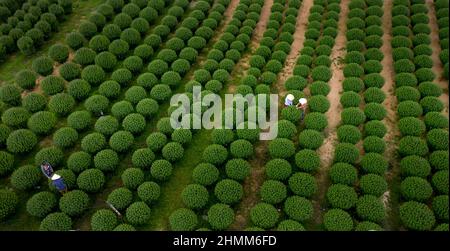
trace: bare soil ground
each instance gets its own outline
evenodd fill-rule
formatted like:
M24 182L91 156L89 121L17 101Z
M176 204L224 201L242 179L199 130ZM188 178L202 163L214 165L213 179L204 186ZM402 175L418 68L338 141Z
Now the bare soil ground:
M315 215L314 219L316 224L321 224L322 220L322 216L323 204L325 200L325 196L329 183L329 179L328 175L329 169L333 162L335 143L337 139L336 129L340 122L340 114L342 110L340 103L340 95L342 91L342 82L344 79L341 62L346 54L346 38L345 33L347 29L346 26L350 0L342 0L340 4L341 10L339 18L338 27L339 31L331 54L332 66L331 64L332 76L329 83L331 90L327 97L330 102L330 108L326 114L328 122L328 126L325 130L326 137L322 146L318 149L318 153L321 158L321 165L315 178L318 185L318 191L313 202L315 210Z
M389 163L390 168L386 176L389 186L388 191L384 194L382 199L388 216L384 225L385 229L392 230L397 225L396 220L398 217L397 196L391 196L393 188L399 184L395 181L399 173L399 165L397 153L397 145L400 134L397 125L396 126L398 120L396 111L398 102L395 93L394 73L391 42L392 36L392 19L391 12L393 4L389 1L385 1L383 6L384 10L383 22L382 26L384 31L383 38L383 44L381 50L385 56L382 61L383 69L381 73L386 82L382 88L386 95L386 98L383 104L386 107L387 115L383 121L387 128L387 133L384 138L386 145L384 156Z
M432 54L433 65L432 70L436 75L436 79L433 81L436 83L443 89L444 93L440 96L440 100L444 103L445 107L443 113L448 117L449 113L448 108L449 110L449 99L448 90L449 82L443 78L444 67L439 59L439 55L441 51L440 41L439 34L439 27L437 21L436 12L433 0L425 0L429 10L428 14L430 22L429 23L431 30L431 45L433 53Z
M267 158L267 142L261 141L255 146L255 157L249 162L252 168L249 177L245 180L243 185L244 193L244 197L238 207L236 214L235 221L230 228L232 230L242 230L247 226L249 212L258 199L257 191L264 180L264 172L263 167L265 162L265 158ZM260 19L255 28L250 46L251 52L245 54L238 63L236 68L237 74L232 76L240 76L249 66L249 60L253 52L259 44L262 38L271 14L271 8L274 2L273 0L267 0L265 3L261 11ZM227 93L234 93L236 89L236 83L234 81L228 86Z

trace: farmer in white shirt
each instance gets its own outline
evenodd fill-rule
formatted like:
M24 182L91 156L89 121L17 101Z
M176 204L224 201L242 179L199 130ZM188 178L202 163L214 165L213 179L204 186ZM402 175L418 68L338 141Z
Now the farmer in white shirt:
M295 99L294 95L290 94L288 94L285 99L285 107L291 106L293 105L294 97Z

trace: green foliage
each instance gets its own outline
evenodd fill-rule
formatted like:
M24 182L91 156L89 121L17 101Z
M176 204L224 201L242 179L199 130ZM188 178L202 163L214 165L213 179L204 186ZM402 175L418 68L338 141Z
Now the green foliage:
M364 194L368 194L373 195L377 197L381 196L385 191L387 191L388 186L387 183L383 177L375 174L369 174L362 176L360 179L360 188L363 193Z
M179 160L183 157L184 153L184 151L183 147L180 143L176 142L171 142L167 144L162 148L162 156L167 160L171 162L175 162Z
M417 118L411 117L406 117L401 119L400 119L398 123L398 128L402 135L419 136L423 134L426 130L426 129L425 125L423 121Z
M161 190L160 192L160 187L157 183L153 182L143 182L137 189L137 193L139 198L143 201L147 203L151 203L152 202L157 201L160 196Z
M77 152L75 152L70 155L67 161L67 168L76 173L79 173L91 167L92 161L91 155L85 152L81 151Z
M350 143L355 144L362 139L362 135L360 131L356 126L350 125L341 125L337 130L337 132L338 140L343 143Z
M74 50L76 50L82 47L84 43L85 39L81 33L77 31L75 31L68 34L67 35L65 39L65 41L69 47L73 49Z
M428 208L425 204L413 201L410 201L405 203L400 206L400 218L403 224L409 229L422 231L426 230L430 230L434 225L436 221L432 211Z
M220 145L214 144L212 144L205 149L203 153L202 158L205 162L210 163L214 165L218 165L224 163L228 156L228 152L226 148Z
M356 205L356 211L359 217L363 220L367 220L373 222L381 222L385 217L385 211L384 206L381 200L378 198L372 195L364 195L359 198Z
M89 198L87 194L82 191L78 190L74 190L64 194L60 199L59 202L59 207L62 212L70 216L76 216L80 215L86 210L87 210L89 203Z
M219 177L219 171L214 165L205 163L201 163L196 166L193 171L192 176L193 179L195 183L206 186L211 185L216 182Z
M382 175L387 171L388 165L387 161L385 161L382 155L377 153L366 153L362 158L360 163L362 170L363 170L367 173L372 173Z
M171 96L172 92L169 86L161 84L156 84L152 89L149 96L157 101L164 101L168 99Z
M11 132L6 140L6 145L9 152L16 153L25 153L31 151L37 143L37 138L35 134L31 131L26 129L20 129L15 131Z
M35 194L27 201L26 205L26 209L29 214L36 217L42 218L48 215L49 214L56 208L57 204L57 200L55 194L52 193L47 191L43 191Z
M74 99L71 95L63 93L59 93L54 95L50 98L48 105L49 110L61 116L68 114L73 108L75 104L75 100Z
M291 196L286 199L284 203L284 211L291 219L302 222L309 220L313 215L313 206L311 202L309 200L299 196Z
M42 220L39 229L41 231L69 231L72 227L72 221L70 217L66 214L61 212L56 212L48 215Z
M41 178L41 174L39 171L39 169L31 165L26 165L21 167L20 167L13 172L11 176L11 183L14 188L21 190L27 190L35 187L39 182ZM7 167L6 170L7 172Z
M77 131L81 131L85 129L86 127L90 125L91 121L91 116L89 112L85 111L75 111L68 116L67 119L68 126L69 126L77 130Z
M217 203L210 207L207 214L208 216L208 222L214 230L224 230L228 228L233 222L235 217L233 209L229 207L229 206L225 204Z
M295 148L294 144L291 140L282 138L277 138L269 143L269 154L270 154L272 158L287 158L294 155L295 153Z
M259 192L261 197L261 201L271 204L277 204L281 202L285 199L287 195L287 191L286 187L282 182L273 180L266 180L262 185Z
M3 112L1 119L4 124L8 126L15 127L21 127L26 124L26 123L30 116L30 114L25 108L19 107L11 107Z
M184 208L181 208L176 210L169 216L169 220L170 228L173 231L192 231L197 227L198 223L198 219L196 214L192 210Z
M128 189L124 187L121 187L114 190L109 194L107 198L107 202L111 203L116 209L121 210L125 209L126 208L131 204L133 200L133 196L132 192Z
M48 76L43 79L42 80L40 84L43 92L48 95L53 95L62 92L64 89L65 84L64 79L63 79L60 77L51 75L49 76Z
M80 79L75 79L68 83L67 89L67 93L77 100L83 100L89 96L91 90L91 86L90 85L87 81Z
M339 184L334 184L328 188L328 190L326 194L327 200L331 205L334 208L349 209L353 207L356 203L358 197L354 189L351 187L345 185Z
M335 151L334 162L339 162L350 163L350 164L354 163L358 160L359 156L359 152L358 148L354 145L350 143L340 143L336 146Z
M155 155L152 150L151 150L147 148L142 148L135 151L132 156L132 162L134 166L143 169L149 169L152 163L155 159Z
M60 44L55 44L50 47L48 52L48 56L55 61L62 63L66 61L69 55L69 49L67 46Z
M82 47L75 52L74 58L74 62L84 66L94 63L94 62L96 55L95 51L94 51L91 49L86 47Z
M442 170L435 173L432 178L432 184L435 189L435 192L439 194L447 194L448 196L448 189L447 189L449 185L449 175L448 171Z
M311 73L311 76L314 81L321 81L328 82L331 78L331 72L329 68L325 66L318 66L313 69Z
M122 124L122 126L125 130L134 134L137 134L142 132L145 128L146 123L145 118L143 115L137 113L133 113L128 115L123 119Z
M148 205L143 202L135 202L129 206L126 210L126 218L129 223L133 225L142 225L148 222L151 216L151 210L148 206Z
M101 113L106 111L109 105L109 101L105 96L99 95L93 95L86 99L86 101L84 103L85 108L90 112L96 115L100 115Z
M306 115L304 119L305 126L307 129L311 129L319 131L323 131L328 125L328 122L325 115L321 113L315 112L311 112Z
M52 73L53 69L53 60L45 56L43 56L36 58L32 63L32 69L36 72L41 75L46 76Z
M57 119L54 113L46 111L39 111L32 115L28 120L27 125L30 130L37 134L42 134L46 135L47 134L52 130L55 125L57 121Z
M121 130L116 132L110 137L109 142L109 146L114 150L118 152L124 152L128 150L132 145L134 142L134 136L129 131L125 131Z
M291 220L283 220L278 224L277 231L305 231L304 227L299 223L297 221Z
M141 169L135 168L127 168L122 174L121 176L124 186L128 188L129 189L133 190L137 189L139 185L141 185L144 181L144 173Z
M77 179L77 184L80 189L86 192L90 193L94 193L100 191L100 190L103 186L105 182L105 177L102 171L98 169L88 169L80 173Z
M240 181L240 180L244 180L250 173L250 168L251 170L250 164L246 161L242 159L231 159L226 163L225 170L226 173L229 178ZM211 181L214 176L215 177L216 172L212 173L212 171L210 171L211 173ZM208 169L212 169L212 168L208 166ZM215 175L213 176L212 176L213 173Z
M345 91L341 96L340 101L341 105L345 108L352 107L359 107L359 105L361 102L361 98L359 94L353 91Z
M154 161L151 167L151 173L152 177L158 180L166 180L171 176L172 172L172 165L169 161L160 159L162 160L158 160Z
M60 66L59 71L60 75L67 81L70 81L75 79L79 77L81 73L81 69L79 65L75 64L76 63L67 62Z
M105 77L105 73L103 69L99 66L95 65L89 65L82 70L81 75L82 79L86 81L92 85L97 85L104 81Z
M279 214L275 207L269 204L264 203L260 203L256 205L250 210L250 218L253 223L257 226L262 228L267 229L274 227L277 222L279 218Z
M94 159L94 167L104 172L114 171L118 165L119 161L119 159L118 154L114 151L110 149L100 150L95 156Z
M223 179L217 183L214 189L214 193L217 198L223 203L228 204L234 204L240 201L243 195L243 189L241 184L240 184L236 181L229 179Z
M445 221L449 219L449 202L448 195L441 195L433 198L432 207L433 210L435 214L436 218L440 219Z
M363 147L366 153L374 152L375 153L380 153L380 154L384 153L386 146L386 145L383 139L379 137L375 136L369 136L365 138L364 137L363 146Z
M117 64L117 60L116 56L113 53L106 51L102 52L100 52L95 58L95 64L101 67L103 70L108 71L112 71L115 67Z
M325 228L329 231L351 231L353 228L353 221L350 215L346 212L341 209L332 209L328 211L327 211L324 216L324 224Z
M31 89L35 87L35 84L37 77L36 73L30 70L25 69L18 72L15 77L15 81L21 88L26 89Z
M421 95L419 91L415 88L410 86L404 86L397 88L395 94L397 96L397 100L400 102L406 101L408 100L418 102L420 99Z
M300 151L295 155L295 162L298 168L299 167L301 171L309 172L313 172L319 168L320 164L320 159L318 155L315 151L309 149L305 149Z
M295 194L300 196L303 197L309 198L314 195L317 190L317 185L313 176L307 173L305 173L297 172L290 177L288 181L289 187L291 191Z
M414 155L423 156L427 154L429 150L426 142L420 138L419 137L409 136L405 136L400 140L399 145L399 152L401 156L405 156Z
M107 209L100 209L93 214L91 218L91 229L94 231L110 231L114 229L117 225L118 223L116 214L112 211Z
M443 150L439 151L435 151L429 156L429 160L430 164L434 169L439 170L448 170L449 168L449 161L448 163L449 156L448 151L444 151Z
M184 188L181 194L181 197L183 202L188 208L195 209L200 209L204 207L207 203L209 199L209 195L208 191L204 186L197 184L190 184Z
M331 181L335 184L341 184L351 186L353 186L356 182L358 178L358 174L356 168L351 165L347 163L335 163L331 168L329 173Z
M95 153L101 150L105 147L106 143L106 139L105 138L102 134L95 132L87 135L82 139L81 144L81 148L85 151L89 153Z

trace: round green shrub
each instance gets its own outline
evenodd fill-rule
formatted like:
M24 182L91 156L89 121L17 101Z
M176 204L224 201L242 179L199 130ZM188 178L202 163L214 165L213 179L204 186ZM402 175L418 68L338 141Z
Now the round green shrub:
M313 207L312 203L308 200L302 197L298 196L291 196L286 199L284 203L284 210L289 217L294 220L302 222L308 220L312 217L313 213Z
M106 149L99 151L94 157L94 167L104 172L107 172L114 171L118 165L119 161L119 159L118 154L114 151L110 149Z
M74 145L78 139L78 133L74 128L68 127L63 127L59 129L53 134L53 140L55 145L61 148L66 148Z
M361 140L362 136L361 132L360 131L356 126L350 125L342 125L344 126L340 126L337 130L337 134L339 142L355 144Z
M75 63L77 63L83 66L89 65L93 63L95 63L94 62L96 55L95 51L94 51L91 49L86 47L82 47L75 52L74 59L73 59Z
M341 105L345 108L352 107L359 107L359 105L361 102L361 98L359 94L353 91L345 91L341 96L340 101Z
M103 186L105 182L105 177L102 171L98 169L88 169L86 170L81 172L78 177L77 180L77 184L80 189L86 192L92 193L100 191L100 190Z
M299 172L294 174L290 177L288 181L289 187L294 194L304 197L309 198L313 195L314 195L317 190L317 185L315 181L313 176L307 173L303 173Z
M127 208L132 202L133 200L133 196L132 192L128 189L124 187L121 187L114 190L109 194L107 198L107 202L111 203L115 208L119 210L123 210Z
M305 231L304 227L299 223L297 221L291 220L283 220L278 224L277 231Z
M363 220L367 220L373 222L381 222L385 217L385 211L384 206L381 200L378 198L372 195L364 195L359 198L356 204L356 211L359 217Z
M183 202L188 208L195 209L199 209L205 207L209 199L209 195L208 191L204 186L197 184L190 184L184 188L181 194L181 197Z
M289 162L283 159L273 159L266 163L265 170L266 174L269 179L280 180L286 180L291 175L292 169L292 168Z
M171 176L172 172L172 165L169 161L165 160L158 160L154 161L151 167L151 176L158 180L166 180Z
M76 63L67 62L60 66L59 71L60 75L67 81L70 81L75 79L79 77L81 73L81 69L79 65L75 64Z
M135 151L132 156L132 162L135 167L143 169L148 169L150 168L152 163L155 159L155 155L152 150L151 150L147 148L142 148Z
M181 144L177 142L171 142L167 144L162 148L162 156L167 160L171 162L175 162L179 160L183 157L184 151L184 150Z
M208 218L208 222L214 230L224 230L226 229L233 223L235 216L233 209L229 207L229 206L225 204L217 203L210 207L207 214Z
M157 201L160 196L161 190L160 192L160 187L157 183L153 182L143 182L137 189L137 193L139 198L145 202L150 203L154 201Z
M197 227L198 223L198 218L196 214L192 210L184 208L181 208L176 210L169 216L169 220L170 228L173 231L192 231Z
M10 152L15 153L25 153L31 151L37 143L37 138L35 134L31 131L26 129L20 129L15 131L11 132L6 140L6 147Z
M428 208L425 204L413 201L408 202L404 203L400 206L400 218L403 224L409 229L422 231L426 230L430 230L434 225L436 221L432 211Z
M307 172L313 172L319 168L320 164L320 159L318 155L315 151L309 149L305 149L300 151L295 155L295 162L297 166L301 170Z
M72 113L67 117L67 122L68 126L69 126L77 130L77 131L81 131L85 129L86 127L90 125L91 121L91 116L89 112L85 111L76 111Z
M332 209L328 211L327 211L324 216L324 226L326 230L331 231L351 231L353 228L353 221L350 215L346 212L341 209Z
M84 103L85 108L90 112L96 115L101 115L104 111L105 113L109 105L109 100L105 96L99 95L93 95L86 99L86 101Z
M113 53L106 51L102 52L100 52L95 58L95 63L98 67L99 65L103 70L108 71L108 72L113 70L117 64L117 60L116 56Z
M42 220L39 229L41 231L69 231L72 227L72 221L70 217L66 214L61 212L56 212L48 215Z
M356 203L357 199L357 195L353 188L345 185L339 184L334 184L329 187L327 192L326 194L327 200L333 208L348 209L352 208Z
M37 77L36 73L30 70L27 70L25 69L18 72L15 77L15 81L21 88L26 89L31 89L35 87Z
M294 143L290 140L281 138L277 138L269 143L269 154L270 154L272 158L287 158L293 156L295 153L295 148Z
M39 182L41 178L41 174L39 171L39 169L31 165L26 165L21 167L20 167L13 172L11 176L11 183L14 188L21 190L27 190L35 187Z
M91 218L91 229L94 231L110 231L114 229L117 225L118 224L117 217L113 211L106 209L100 209L93 214Z
M110 137L109 142L109 146L114 150L118 152L125 152L131 147L134 142L134 137L132 133L128 131L124 131L122 130L116 132Z
M102 134L95 132L87 135L82 139L81 144L81 148L86 152L91 153L95 153L101 150L105 147L106 143L106 139L105 138Z
M231 159L226 163L225 167L225 171L228 177L232 179L240 181L245 179L250 173L250 168L251 170L250 164L246 161L242 159Z
M167 138L163 133L159 132L154 132L147 137L146 141L147 145L151 150L155 152L160 150L166 144L167 140Z
M439 194L444 194L448 195L448 190L449 178L449 174L447 171L443 170L442 170L435 173L432 178L432 184L435 189L435 192Z
M39 74L43 76L46 76L52 73L53 69L53 60L45 56L43 56L36 58L32 63L32 69Z
M442 150L438 151L434 151L429 157L429 162L432 167L436 170L448 170L449 168L448 160L449 156L448 151L445 151Z
M40 84L43 92L48 95L53 95L62 92L64 89L65 83L63 79L60 77L51 75L49 76L48 76L43 79L42 80Z
M214 165L218 165L224 163L226 160L228 156L228 152L226 148L220 145L214 144L212 144L205 149L203 153L202 158L205 162L210 163Z
M399 145L399 152L401 156L405 156L414 155L422 156L426 155L429 151L427 144L425 141L418 137L412 136L405 136L400 140Z
M91 90L91 86L90 85L87 81L80 79L75 79L68 83L67 89L67 93L75 99L79 100L83 100L89 96Z
M206 186L211 185L216 182L219 177L219 171L214 165L205 163L201 163L194 168L192 175L192 177L195 183Z
M240 201L243 195L243 189L241 184L240 184L236 181L229 179L223 179L217 183L214 189L214 193L217 198L223 203L228 204L234 204Z
M29 214L36 217L42 218L53 212L57 205L57 200L55 194L52 193L47 191L42 191L44 192L39 192L35 194L27 201L26 205L26 209Z
M382 175L387 171L388 165L387 161L385 160L384 159L382 155L377 153L366 153L362 158L360 164L363 171L367 173L372 173Z
M357 170L352 165L345 163L335 163L331 168L329 173L331 181L335 184L341 184L351 186L353 186L356 182L358 178Z
M126 218L129 223L133 225L142 225L148 222L151 216L151 210L148 206L148 205L143 202L135 202L129 206L126 210Z
M398 127L401 134L407 136L407 135L412 136L418 136L422 135L425 131L426 129L425 125L423 121L417 118L411 117L407 117L400 119L398 123Z
M89 202L89 198L88 196L85 192L78 190L73 190L71 191L66 193L60 198L59 203L59 207L62 212L70 216L76 216L81 215L84 211L88 209Z
M49 101L48 103L48 107L50 111L57 114L61 116L68 114L73 108L75 104L75 100L74 99L71 95L63 93L59 93L57 94L52 96Z
M141 169L135 168L127 168L122 174L121 176L124 186L128 188L128 189L135 190L140 185L144 182L144 173Z
M70 155L67 161L67 165L68 169L76 173L79 173L91 167L92 161L91 155L85 152L81 151L77 152L75 152Z
M441 195L433 198L432 207L433 210L435 214L436 218L440 219L445 221L449 219L449 209L448 211L449 206L449 202L448 195Z
M250 218L253 223L257 226L262 228L267 229L271 228L275 226L279 218L279 214L275 207L269 204L264 203L260 203L256 205L250 210Z
M111 135L118 130L119 126L119 122L118 121L115 117L108 115L107 116L103 116L98 119L95 124L95 126L94 126L96 131L106 136L110 136Z
M54 113L46 111L39 111L32 115L28 120L27 125L30 130L37 134L43 134L45 135L49 133L54 127L57 121L57 119Z
M362 176L360 179L360 186L361 190L364 194L368 194L373 195L377 197L381 196L385 191L387 191L388 186L386 182L383 177L375 174L369 174Z
M336 146L335 151L334 160L335 162L339 162L350 163L350 164L354 163L358 160L359 156L359 152L358 148L354 145L350 143L340 143Z

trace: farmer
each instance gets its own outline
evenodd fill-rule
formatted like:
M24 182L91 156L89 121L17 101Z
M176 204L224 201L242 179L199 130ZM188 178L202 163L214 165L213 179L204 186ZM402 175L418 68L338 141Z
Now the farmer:
M300 98L298 104L297 103L296 108L302 111L301 120L302 122L303 120L306 112L307 104L307 99L303 98Z
M53 176L51 178L53 184L60 193L63 194L67 192L67 187L63 179L60 175L57 174L53 174Z
M43 162L41 165L41 170L45 176L49 179L52 177L53 173L53 169L51 165L47 162Z
M285 107L292 106L293 104L294 99L294 95L290 94L288 94L285 99Z

